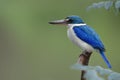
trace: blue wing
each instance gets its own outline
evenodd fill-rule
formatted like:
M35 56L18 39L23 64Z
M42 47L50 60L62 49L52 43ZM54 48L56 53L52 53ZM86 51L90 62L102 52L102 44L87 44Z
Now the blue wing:
M101 51L105 51L105 50L104 46L97 33L90 27L86 25L82 26L77 26L73 27L73 29L77 37L89 44L94 48L100 50Z

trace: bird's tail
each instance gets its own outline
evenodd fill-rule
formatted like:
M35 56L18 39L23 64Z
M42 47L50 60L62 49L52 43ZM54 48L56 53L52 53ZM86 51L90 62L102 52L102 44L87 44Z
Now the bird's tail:
M112 68L112 67L105 55L103 51L100 51L100 53L106 64L107 64L108 68Z

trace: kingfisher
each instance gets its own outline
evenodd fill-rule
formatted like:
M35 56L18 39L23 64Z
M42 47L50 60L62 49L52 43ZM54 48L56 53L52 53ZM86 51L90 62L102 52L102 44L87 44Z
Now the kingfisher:
M62 24L67 25L67 35L70 40L75 44L83 50L81 51L86 51L91 53L92 52L95 50L97 50L98 54L99 52L106 64L107 64L108 68L112 68L112 67L110 63L106 57L105 53L105 49L104 45L99 36L95 31L95 30L86 24L79 16L73 15L71 16L69 16L64 19L60 20L51 21L48 23L53 24Z

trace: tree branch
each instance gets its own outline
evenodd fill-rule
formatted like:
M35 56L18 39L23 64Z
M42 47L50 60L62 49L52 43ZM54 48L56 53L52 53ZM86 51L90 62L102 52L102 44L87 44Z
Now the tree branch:
M90 57L92 53L93 52L89 52L85 51L81 54L80 55L78 61L78 63L84 65L88 65ZM85 71L81 71L81 80L86 80L84 77L84 76L86 72Z

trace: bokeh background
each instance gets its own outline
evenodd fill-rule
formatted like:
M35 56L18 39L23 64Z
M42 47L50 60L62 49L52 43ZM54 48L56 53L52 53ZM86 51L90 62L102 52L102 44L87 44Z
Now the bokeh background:
M91 9L90 11L86 11L87 6L91 5L94 2L98 2L102 0L0 0L0 80L79 80L80 76L80 71L73 70L69 67L74 64L75 64L81 51L78 47L71 43L68 39L66 33L67 28L64 26L60 26L52 25L48 24L49 21L59 19L65 18L66 16L73 15L78 15L82 17L86 23L93 27L99 34L101 37L106 47L106 54L111 63L113 67L112 70L117 71L115 72L120 72L120 50L119 52L120 46L120 13L116 14L114 8L112 8L108 11L107 12L104 8L98 9ZM99 54L94 52L92 56L90 61L90 65L95 66L99 65L106 68L108 67L106 65Z

